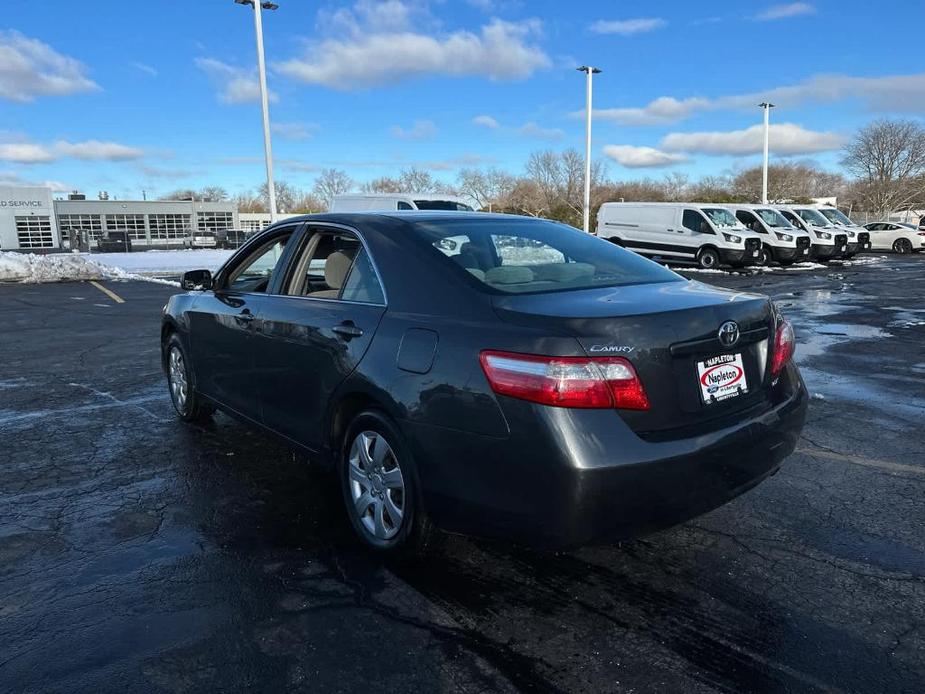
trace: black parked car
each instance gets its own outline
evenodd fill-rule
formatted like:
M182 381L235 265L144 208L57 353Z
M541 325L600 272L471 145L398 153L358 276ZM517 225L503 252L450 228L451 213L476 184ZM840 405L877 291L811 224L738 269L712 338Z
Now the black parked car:
M104 231L100 236L97 242L97 252L128 252L132 251L132 245L128 233L124 231Z
M651 261L570 227L536 219L477 213L326 214L285 220L248 240L213 277L208 271L187 272L182 281L189 292L171 297L164 311L162 354L174 406L185 421L209 415L215 407L269 430L337 469L349 517L359 536L374 548L421 547L433 527L554 547L617 540L673 525L727 502L775 472L795 446L805 418L807 394L792 357L793 329L767 298L693 283Z

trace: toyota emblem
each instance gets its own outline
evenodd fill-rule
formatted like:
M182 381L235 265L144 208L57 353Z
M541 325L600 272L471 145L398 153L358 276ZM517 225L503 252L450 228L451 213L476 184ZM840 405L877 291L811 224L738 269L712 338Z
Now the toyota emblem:
M718 338L721 344L725 347L732 347L738 342L740 334L738 325L733 321L725 321L720 327L718 333Z

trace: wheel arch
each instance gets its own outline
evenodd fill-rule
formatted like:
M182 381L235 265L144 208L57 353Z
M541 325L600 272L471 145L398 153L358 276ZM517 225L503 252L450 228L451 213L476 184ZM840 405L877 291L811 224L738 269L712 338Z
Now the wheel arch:
M324 442L330 463L335 464L343 441L343 438L351 421L363 411L371 409L379 410L392 419L396 427L401 427L398 423L399 416L395 407L389 404L388 399L366 388L352 387L339 393L333 398L325 421Z

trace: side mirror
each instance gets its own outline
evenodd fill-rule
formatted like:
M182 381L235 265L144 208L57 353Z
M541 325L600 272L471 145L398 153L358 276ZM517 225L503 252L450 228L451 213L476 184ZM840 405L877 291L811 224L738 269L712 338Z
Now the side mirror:
M181 288L185 290L207 290L212 288L213 282L210 270L193 270L183 273L181 280Z
M701 221L699 228L699 232L706 234L712 233L712 230L709 224L705 221Z

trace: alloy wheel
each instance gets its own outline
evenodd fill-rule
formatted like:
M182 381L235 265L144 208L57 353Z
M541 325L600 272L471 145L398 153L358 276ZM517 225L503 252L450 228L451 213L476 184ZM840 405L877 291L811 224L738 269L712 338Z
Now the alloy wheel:
M352 510L366 530L378 540L390 540L399 532L406 509L404 481L399 463L390 445L380 433L367 430L357 435L351 445L348 458L349 487L353 504Z
M182 353L178 347L174 346L170 349L168 360L168 371L169 385L172 399L176 408L181 414L185 414L188 397L188 382L186 374L185 362Z

